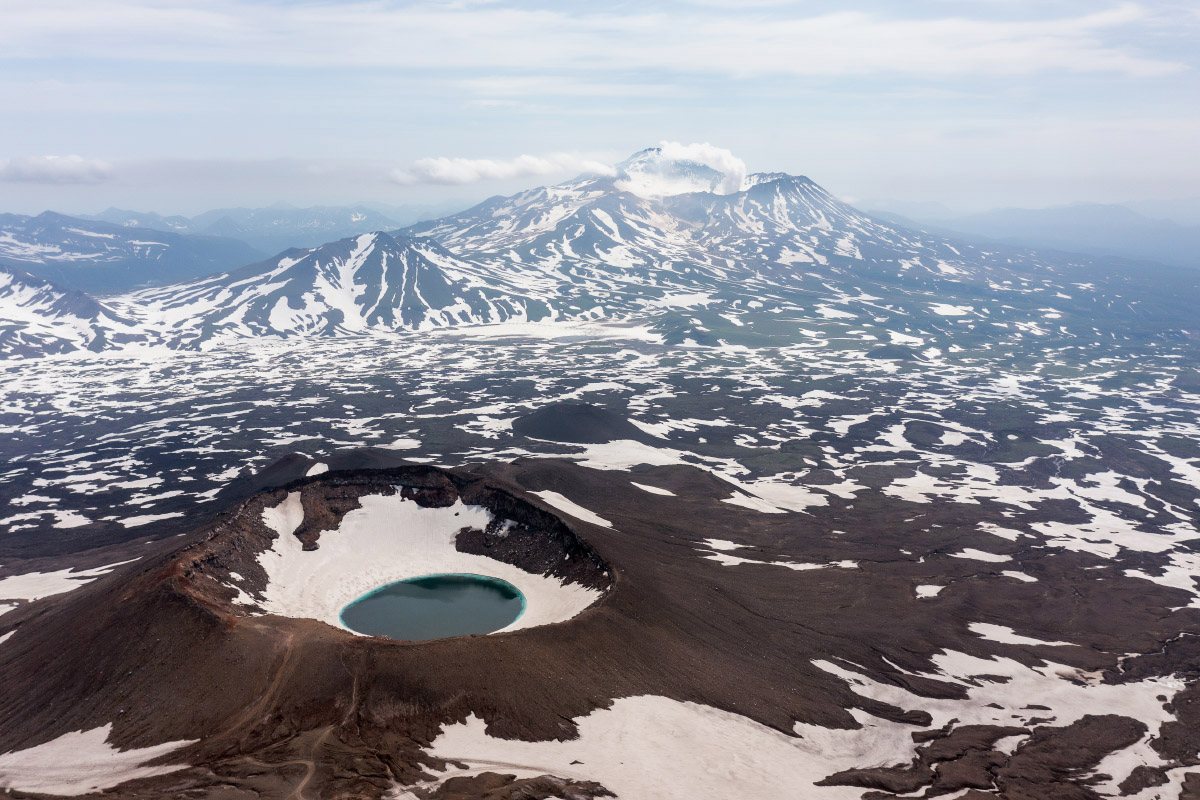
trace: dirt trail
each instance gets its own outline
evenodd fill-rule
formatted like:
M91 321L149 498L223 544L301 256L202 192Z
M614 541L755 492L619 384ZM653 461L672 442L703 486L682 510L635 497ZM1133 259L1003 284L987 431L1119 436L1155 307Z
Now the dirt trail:
M291 631L285 634L284 653L271 679L257 701L240 714L224 729L207 739L211 740L221 740L257 723L279 693L286 678L291 674L295 654L294 635Z
M304 761L308 771L289 796L287 800L305 800L303 792L315 773L316 769L316 763L319 751L335 727L331 725L326 727L314 743L310 751L310 758Z
M286 800L306 800L304 790L315 775L319 751L334 729L333 725L325 727L310 749L309 758L274 762L266 762L251 756L242 756L243 760L260 767L275 770L283 767L294 766L304 766L306 771L304 776L288 796Z

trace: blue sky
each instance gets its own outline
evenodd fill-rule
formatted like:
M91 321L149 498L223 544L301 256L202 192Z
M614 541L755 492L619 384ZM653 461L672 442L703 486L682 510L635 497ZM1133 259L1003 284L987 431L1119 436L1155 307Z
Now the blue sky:
M96 211L111 205L185 214L223 205L347 203L365 200L404 204L463 203L566 177L587 161L612 162L658 141L709 142L733 150L751 169L806 174L842 196L869 205L885 200L939 201L961 209L1196 196L1200 176L1200 10L1196 4L1001 0L829 3L779 0L579 3L330 1L0 0L0 211ZM431 157L471 159L484 168L456 173L453 185L410 166Z

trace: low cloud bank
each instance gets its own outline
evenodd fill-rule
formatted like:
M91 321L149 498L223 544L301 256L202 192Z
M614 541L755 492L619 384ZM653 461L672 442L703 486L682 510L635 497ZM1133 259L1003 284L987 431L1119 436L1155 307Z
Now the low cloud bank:
M61 156L47 155L45 156L29 156L0 160L0 181L61 184L76 184L99 183L109 180L113 174L111 166L106 162L74 155Z
M407 168L393 170L389 176L394 182L405 185L424 184L461 185L491 180L501 180L573 172L587 172L608 175L614 174L612 167L597 161L566 153L559 153L542 156L524 155L505 160L438 157L417 160Z

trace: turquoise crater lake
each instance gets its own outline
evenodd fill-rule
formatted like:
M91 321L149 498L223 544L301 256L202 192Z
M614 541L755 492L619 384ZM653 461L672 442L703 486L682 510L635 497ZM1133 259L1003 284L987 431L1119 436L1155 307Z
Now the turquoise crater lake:
M350 603L339 613L342 624L354 632L406 641L421 641L473 634L486 634L505 628L520 617L525 608L525 598L515 586L500 579L474 574L435 574L397 581L378 588Z

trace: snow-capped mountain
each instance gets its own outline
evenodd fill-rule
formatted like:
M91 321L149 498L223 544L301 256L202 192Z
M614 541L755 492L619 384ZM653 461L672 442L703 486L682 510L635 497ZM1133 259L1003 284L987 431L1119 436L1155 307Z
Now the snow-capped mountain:
M639 295L653 287L716 290L755 284L804 283L804 264L820 268L856 267L900 275L911 270L939 275L979 272L988 259L981 253L966 254L946 241L878 221L840 201L808 178L776 173L737 176L740 190L723 191L727 176L705 165L667 160L651 149L620 165L615 176L586 176L556 187L545 187L506 198L494 198L461 214L412 226L407 232L433 237L457 253L484 259L495 271L536 269L544 274L576 285L585 274L611 287L629 283Z
M692 193L732 194L742 190L746 182L743 170L723 172L710 165L688 158L672 158L660 147L645 149L615 166L614 186L617 190L648 198L663 197Z
M985 250L877 220L844 203L809 178L770 172L735 177L740 188L731 192L727 176L705 165L668 160L657 150L647 150L620 165L613 176L587 176L559 185L491 199L463 213L409 227L405 232L434 238L459 255L472 258L512 281L550 283L559 295L572 298L578 307L598 303L613 312L655 303L680 292L700 292L732 300L751 300L784 291L820 291L829 280L915 285L973 282L985 285L994 275L1017 275L1055 286L1057 266L1022 255L1010 248Z
M650 324L667 344L703 344L742 341L773 326L748 324L746 314L782 315L806 326L829 323L880 328L871 335L889 347L916 347L934 335L949 337L957 346L985 346L1001 332L1015 336L1070 335L1073 326L1090 326L1096 314L1111 315L1121 330L1163 337L1163 320L1177 321L1182 332L1194 314L1197 276L1126 270L1086 259L999 246L981 247L894 225L861 213L806 177L774 173L724 172L653 149L636 154L607 175L589 174L561 184L488 200L468 211L394 232L363 234L307 250L289 250L269 260L217 276L113 298L110 303L146 342L193 348L228 337L334 336L522 320L627 319Z
M35 275L75 289L96 292L120 291L147 285L163 285L204 275L260 258L262 253L241 241L210 236L197 236L76 218L46 211L38 216L0 215L0 259Z
M463 324L542 319L552 314L549 304L522 294L516 287L491 279L474 265L455 257L432 241L372 232L309 250L291 250L275 258L230 273L182 285L142 291L115 301L123 312L139 319L155 340L183 348L222 337L362 334L373 331L421 330Z
M20 357L84 349L99 350L128 339L136 333L130 322L85 293L62 288L50 282L14 268L0 265L0 357Z
M139 212L112 207L98 214L92 215L80 215L81 219L104 222L127 227L149 228L159 230L183 233L195 233L199 232L189 218L181 215L164 216L154 212Z

